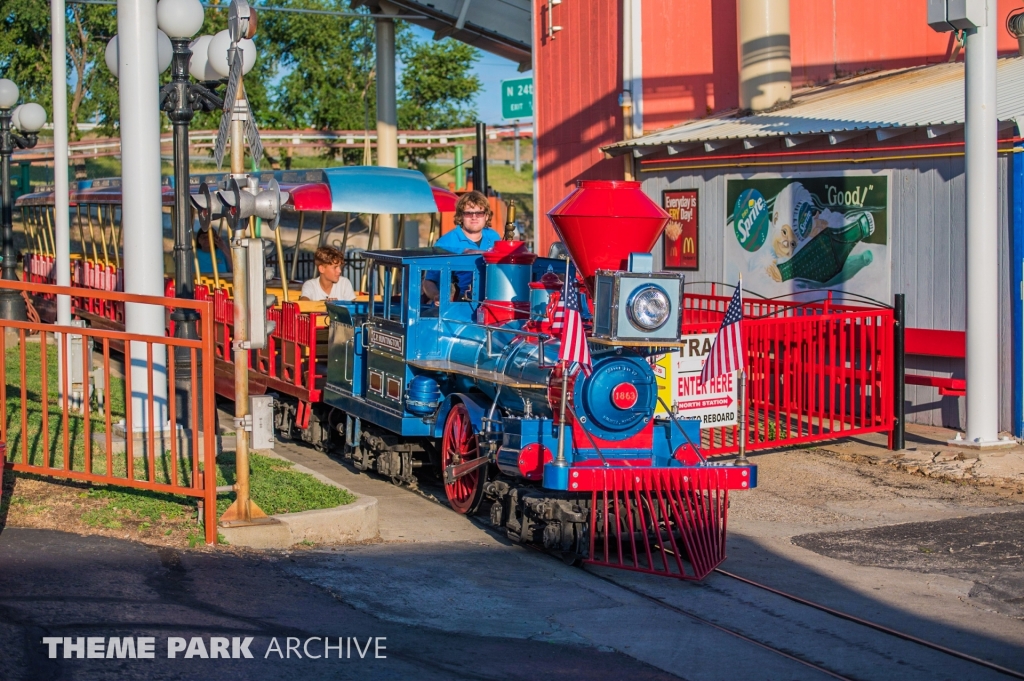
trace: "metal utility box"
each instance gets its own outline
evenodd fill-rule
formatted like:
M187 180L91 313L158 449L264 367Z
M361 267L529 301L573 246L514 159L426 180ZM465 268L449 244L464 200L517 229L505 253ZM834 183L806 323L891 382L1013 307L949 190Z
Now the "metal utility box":
M274 431L274 415L273 411L274 399L272 395L263 395L259 396L250 396L250 412L252 423L251 439L250 446L254 449L273 449L275 444Z
M632 272L609 270L597 270L595 277L594 324L593 336L610 340L649 340L672 341L679 339L684 276L672 273ZM644 319L638 312L638 307L644 303L645 297L657 305L660 313L663 305L668 308L663 320L660 316Z
M945 32L972 29L987 25L987 0L927 0L927 22L932 29L939 32Z

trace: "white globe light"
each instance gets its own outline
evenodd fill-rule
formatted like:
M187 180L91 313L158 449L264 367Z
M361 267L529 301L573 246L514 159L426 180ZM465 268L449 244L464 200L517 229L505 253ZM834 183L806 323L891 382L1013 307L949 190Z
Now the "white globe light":
M168 69L172 61L173 55L173 47L169 37L162 31L158 29L157 34L158 62L158 73L162 73Z
M37 103L32 102L25 104L20 107L18 125L19 130L26 133L35 133L42 129L46 122L47 118L45 109Z
M195 80L204 81L218 80L220 76L210 65L208 56L209 46L213 36L204 35L197 38L191 43L190 47L192 54L189 65L189 72Z
M230 72L227 53L231 45L231 39L228 31L224 30L216 34L210 42L208 53L210 65L214 71L224 78L228 77ZM250 39L243 39L237 43L238 48L242 50L243 75L247 73L253 68L257 56L254 42Z
M19 118L19 114L21 109L23 105L17 105L13 110L11 114L11 123L12 127L17 129L21 129Z
M16 84L12 81L8 79L0 79L0 109L9 109L17 103L19 96L19 90Z
M105 62L110 72L116 77L118 76L118 59L119 55L118 50L118 38L115 34L108 42L105 51Z
M167 35L172 38L191 38L201 29L204 19L204 11L200 0L160 0L157 5L157 15L158 27Z

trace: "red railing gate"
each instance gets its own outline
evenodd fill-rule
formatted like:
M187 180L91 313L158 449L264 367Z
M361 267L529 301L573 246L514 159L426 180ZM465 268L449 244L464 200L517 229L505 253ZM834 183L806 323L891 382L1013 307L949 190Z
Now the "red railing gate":
M746 409L748 421L747 451L822 441L872 432L888 432L891 440L894 424L894 316L892 308L832 304L830 299L814 303L744 300L743 340L746 346ZM711 333L717 331L729 299L720 295L686 295L683 333ZM739 427L731 426L703 430L703 444L710 455L720 455L738 452Z

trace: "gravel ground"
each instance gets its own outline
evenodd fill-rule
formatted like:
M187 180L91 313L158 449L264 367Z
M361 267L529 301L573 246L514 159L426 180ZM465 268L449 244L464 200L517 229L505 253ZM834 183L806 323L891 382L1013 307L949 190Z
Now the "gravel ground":
M791 534L886 522L905 522L918 519L913 515L928 511L969 514L996 507L1022 506L1024 496L1002 493L996 489L923 477L888 467L865 465L843 460L832 454L810 449L795 449L752 456L751 460L759 466L759 486L754 491L731 494L730 521L768 521L778 526L792 526Z

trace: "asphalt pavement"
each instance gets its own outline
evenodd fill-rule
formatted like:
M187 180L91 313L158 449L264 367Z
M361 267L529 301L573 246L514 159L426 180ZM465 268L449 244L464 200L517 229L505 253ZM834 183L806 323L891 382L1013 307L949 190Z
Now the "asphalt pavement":
M469 519L447 510L428 479L417 492L354 472L343 463L301 446L280 443L276 451L363 494L376 496L381 506L380 542L255 553L230 548L173 550L116 539L12 528L0 530L0 679L455 679L683 679L701 681L849 678L863 680L1001 679L1001 674L830 616L714 573L699 585L618 570L569 567L548 555L512 543L489 528L483 518ZM1021 505L978 489L954 486L877 466L865 467L805 452L759 455L762 486L732 499L728 570L844 611L1012 668L1024 669L1024 626L1018 609ZM131 637L135 646L152 637L153 659L118 658L110 637ZM85 656L92 636L99 659L64 657L64 637L73 645L81 637ZM209 657L213 650L231 653L249 650L252 658ZM334 652L324 659L323 638L329 638Z
M455 679L595 679L670 679L676 677L618 652L571 643L443 631L430 625L384 620L347 603L345 597L296 578L287 568L306 556L174 550L101 537L86 537L51 531L7 528L0 535L0 678L9 681L40 681L74 679L162 680L167 679L405 679L449 681ZM43 637L104 637L104 655L111 637L154 638L154 659L78 658L65 659L63 646L57 646L53 660ZM254 637L247 648L253 658L207 659L184 650L168 658L169 640L174 637L187 640L199 636L208 655L212 637ZM302 654L323 655L323 636L345 651L314 659ZM289 652L289 637L296 641Z

